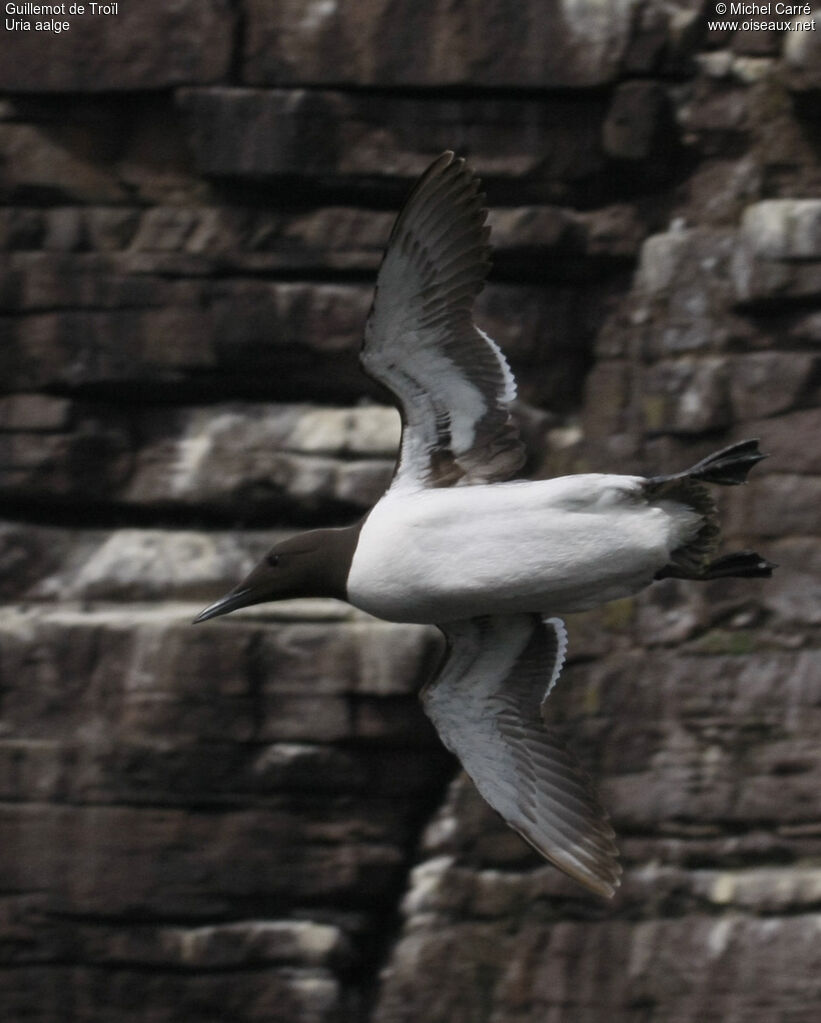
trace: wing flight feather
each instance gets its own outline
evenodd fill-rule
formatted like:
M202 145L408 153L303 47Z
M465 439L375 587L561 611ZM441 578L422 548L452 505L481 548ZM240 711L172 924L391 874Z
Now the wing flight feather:
M367 321L360 359L365 371L395 394L402 415L403 433L394 486L433 487L492 482L510 478L524 461L524 451L508 408L516 393L514 378L498 346L472 323L473 300L483 286L490 263L489 231L480 183L464 161L446 151L427 170L413 190L396 221L378 275L373 304Z
M561 670L566 648L566 632L560 619L524 614L473 619L440 626L448 641L448 654L437 676L422 692L423 703L447 747L457 755L481 794L502 817L547 859L591 890L605 896L612 896L621 879L614 833L587 776L557 735L543 720L542 707Z

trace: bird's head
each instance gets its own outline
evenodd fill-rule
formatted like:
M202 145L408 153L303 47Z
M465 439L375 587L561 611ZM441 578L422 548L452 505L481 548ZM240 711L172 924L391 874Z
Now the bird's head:
M360 529L358 525L339 529L321 529L302 533L276 544L244 579L227 594L204 609L194 620L194 624L246 607L264 602L303 597L333 597L347 599L346 585L348 572Z

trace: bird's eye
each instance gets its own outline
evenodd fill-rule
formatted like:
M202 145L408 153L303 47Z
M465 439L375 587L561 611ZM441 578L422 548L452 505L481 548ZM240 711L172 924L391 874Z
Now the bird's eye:
M267 564L271 567L276 567L279 563L280 559L280 555L274 552L270 552L266 558Z

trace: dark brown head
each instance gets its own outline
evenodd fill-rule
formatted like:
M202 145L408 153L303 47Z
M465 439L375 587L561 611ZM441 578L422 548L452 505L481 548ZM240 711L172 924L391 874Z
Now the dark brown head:
M320 529L299 534L275 545L243 581L226 595L202 611L194 621L195 624L240 608L264 602L301 597L333 597L347 600L347 577L361 528L361 523L354 526L337 529Z

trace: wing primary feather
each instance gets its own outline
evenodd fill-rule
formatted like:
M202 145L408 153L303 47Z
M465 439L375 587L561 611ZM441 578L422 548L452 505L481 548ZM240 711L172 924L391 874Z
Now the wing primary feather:
M436 250L436 259L442 267L447 266L449 261L459 258L462 262L489 257L490 251L486 238L482 236L484 232L477 232L473 224L461 226L458 234L454 233L449 237L441 249ZM428 243L428 252L432 251L432 246Z
M488 213L484 205L486 195L476 190L460 192L457 186L437 196L437 202L424 209L424 217L414 219L412 231L418 237L424 236L429 247L433 248L442 241L448 229L461 222L477 233L481 231Z
M452 153L444 153L425 173L409 195L394 225L389 244L405 229L409 220L414 219L420 228L424 228L437 211L447 204L455 194L465 194L466 186L476 181L475 192L478 192L478 180L474 178L466 180L460 174L464 166L464 160L449 161L439 166L446 156L454 157Z

